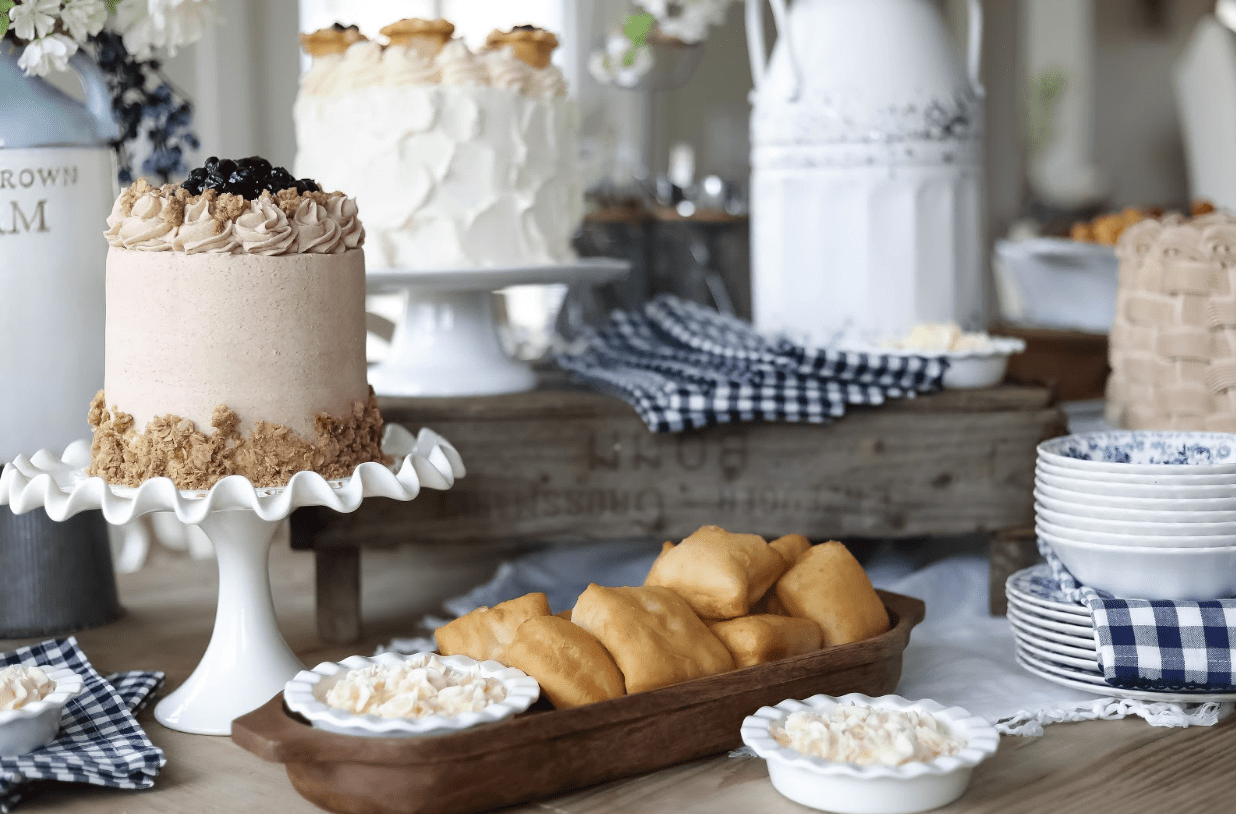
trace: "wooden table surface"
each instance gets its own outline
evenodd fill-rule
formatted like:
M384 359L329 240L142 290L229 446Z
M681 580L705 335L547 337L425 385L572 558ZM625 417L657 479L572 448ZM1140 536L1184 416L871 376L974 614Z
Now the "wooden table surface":
M1183 812L1205 814L1236 809L1236 719L1236 715L1212 728L1156 729L1139 719L1052 725L1041 738L1003 738L998 755L978 767L967 795L939 812L1088 812ZM151 791L136 792L74 788L49 790L17 810L24 812L59 811L104 814L159 812L306 814L320 810L296 795L280 765L264 763L224 738L188 735L162 728L148 709L139 717L151 739L165 750L168 761ZM409 632L412 621L447 597L489 577L497 559L463 547L449 551L417 549L365 552L365 635L362 644L340 648L321 645L314 630L312 554L276 545L270 561L279 620L290 645L307 664L371 651L377 643ZM141 669L166 671L170 688L186 678L207 645L214 611L216 580L213 562L162 558L137 573L118 578L126 616L110 626L77 634L82 647L100 672ZM763 761L720 756L515 809L520 812L547 811L559 814L605 814L609 812L789 813L810 811L781 797L770 787ZM0 651L35 641L0 640Z

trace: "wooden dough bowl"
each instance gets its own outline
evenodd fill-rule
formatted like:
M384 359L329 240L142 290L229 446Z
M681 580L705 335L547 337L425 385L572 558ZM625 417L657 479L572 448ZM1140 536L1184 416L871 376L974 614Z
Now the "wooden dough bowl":
M893 692L901 675L902 657L913 627L925 618L922 600L880 591L894 627L879 637L568 710L539 709L541 703L525 714L500 722L447 735L421 738L368 738L335 734L315 729L285 710L281 693L262 707L233 721L232 738L238 745L266 760L285 763L292 783L301 795L326 810L348 814L467 814L539 799L614 779L641 774L742 746L739 729L744 718L763 706L822 693L836 696L856 691L875 697Z

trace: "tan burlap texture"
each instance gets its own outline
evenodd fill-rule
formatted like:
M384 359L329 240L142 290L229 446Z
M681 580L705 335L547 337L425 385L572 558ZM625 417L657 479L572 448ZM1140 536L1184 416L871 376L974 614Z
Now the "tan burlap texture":
M1216 212L1187 221L1179 217L1143 221L1125 230L1116 248L1119 264L1119 283L1115 318L1110 336L1109 359L1112 370L1107 387L1107 422L1129 429L1236 431L1236 217Z

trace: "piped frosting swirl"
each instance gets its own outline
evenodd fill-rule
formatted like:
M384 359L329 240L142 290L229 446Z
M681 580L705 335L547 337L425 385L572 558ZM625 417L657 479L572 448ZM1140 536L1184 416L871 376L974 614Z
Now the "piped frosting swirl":
M342 193L308 192L300 193L291 188L274 195L265 190L255 201L237 195L217 194L211 188L195 196L176 184L157 188L140 179L120 194L107 221L108 229L103 233L112 247L133 250L272 255L304 253L338 253L363 246L365 234L355 201Z
M391 44L383 46L376 42L365 40L354 42L342 53L332 52L315 55L312 66L301 83L302 93L308 96L327 97L372 86L397 87L408 85L437 84L456 87L465 86L493 87L537 98L566 96L567 86L563 72L554 65L535 66L519 56L511 42L494 43L479 53L473 51L460 39L449 40L437 51L392 37Z

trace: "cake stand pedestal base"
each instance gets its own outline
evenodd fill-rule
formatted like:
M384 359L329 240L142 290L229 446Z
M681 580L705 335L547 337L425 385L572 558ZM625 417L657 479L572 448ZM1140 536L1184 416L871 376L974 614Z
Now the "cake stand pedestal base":
M0 506L9 505L17 515L41 507L57 523L89 509L101 509L107 522L120 526L150 512L171 511L182 524L199 526L213 544L218 559L219 588L214 630L204 656L186 681L157 705L154 717L167 728L197 734L230 735L232 720L268 702L303 666L286 643L278 627L269 579L269 551L277 526L298 507L320 506L344 513L355 511L367 497L382 497L404 501L415 499L422 489L448 490L466 472L457 451L442 437L425 428L416 437L398 425L388 424L381 449L395 460L391 467L373 461L359 464L348 478L328 480L313 471L296 472L283 487L257 487L239 474L223 478L207 490L179 490L169 478L150 478L135 488L107 484L102 478L85 476L92 457L90 441L74 441L60 457L44 449L27 458L20 455L0 473Z
M268 561L271 542L280 521L265 521L249 510L221 511L207 516L199 525L214 545L219 567L219 586L215 626L206 652L189 678L155 707L155 719L169 728L196 734L229 735L232 720L257 707L282 690L287 681L305 667L284 641L278 626L269 582Z
M367 273L367 288L370 295L407 291L404 312L394 331L390 350L383 362L370 369L368 380L379 396L414 397L475 396L528 391L535 387L535 376L530 366L507 355L500 342L492 302L492 291L518 285L551 284L600 284L628 273L629 262L602 258L589 258L558 265L431 270L375 270Z
M454 395L486 395L531 390L535 383L535 376L528 365L508 356L499 340L490 291L480 290L450 291L418 288L409 288L403 319L395 328L389 353L385 361L370 370L369 381L379 395L407 397Z

